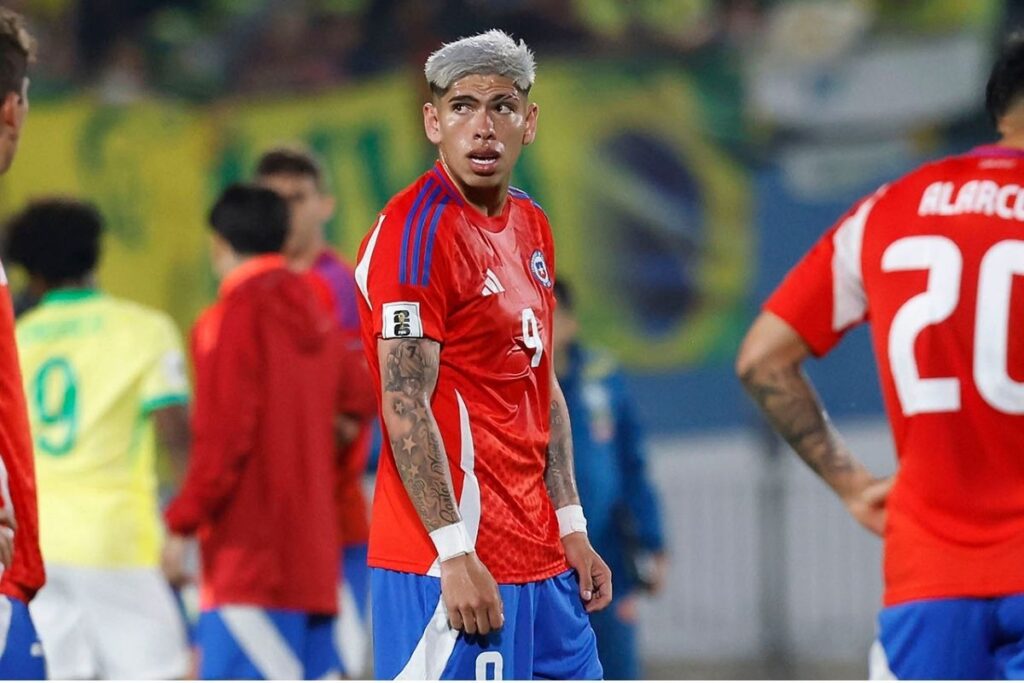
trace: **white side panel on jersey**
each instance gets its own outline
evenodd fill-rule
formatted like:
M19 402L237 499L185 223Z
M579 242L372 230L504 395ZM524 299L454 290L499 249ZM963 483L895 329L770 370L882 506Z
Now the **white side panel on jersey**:
M383 213L379 218L376 226L372 234L368 243L362 259L358 264L354 272L357 285L368 305L372 310L372 305L368 293L368 278L370 262L373 254L378 236L385 217Z
M396 676L395 680L439 680L454 650L459 632L453 629L449 625L443 598L439 597L437 605L410 659L400 673Z
M897 678L890 669L887 656L880 641L875 640L870 648L869 661L869 680L897 680Z
M481 511L480 489L478 481L475 475L475 449L468 410L460 393L456 389L455 394L459 409L460 421L460 439L461 443L460 466L464 474L462 493L459 502L460 513L465 526L470 542L475 546L478 535ZM440 577L440 564L436 559L428 571L429 576Z
M1010 300L1014 276L1024 275L1024 241L1014 240L1005 240L993 246L983 257L980 269L976 310L974 369L974 377L978 390L988 403L999 411L1014 415L1024 414L1024 384L1011 378L1008 371Z
M302 664L266 613L260 608L248 606L230 605L220 608L222 618L227 628L245 654L268 680L296 680L305 677Z
M866 307L866 298L863 282L861 260L863 240L867 219L875 203L884 191L884 186L872 197L863 202L856 212L842 223L833 236L834 253L832 262L833 284L833 331L840 331L864 318Z

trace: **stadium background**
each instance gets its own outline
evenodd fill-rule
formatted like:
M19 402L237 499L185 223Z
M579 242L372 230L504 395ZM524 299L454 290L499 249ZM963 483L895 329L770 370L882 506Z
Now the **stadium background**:
M559 275L575 282L585 334L620 355L651 435L652 467L663 498L673 561L667 593L643 605L642 646L650 675L863 677L880 593L879 544L860 531L819 483L765 433L732 375L732 359L742 334L764 296L824 228L860 195L925 159L959 151L992 137L979 106L991 52L1007 29L1024 21L1019 4L1001 1L741 0L235 0L126 3L113 0L35 0L5 3L26 15L40 40L40 59L32 74L32 112L16 166L0 185L0 207L8 214L33 197L58 193L96 201L109 222L100 284L110 292L165 309L186 331L216 290L207 259L205 216L212 199L227 182L247 177L259 152L272 142L301 141L324 159L340 209L329 227L331 241L351 256L382 203L424 170L434 153L421 134L422 60L439 42L496 26L526 39L539 57L540 138L521 160L515 182L544 205L556 232ZM867 336L861 329L810 372L858 454L882 473L893 467Z

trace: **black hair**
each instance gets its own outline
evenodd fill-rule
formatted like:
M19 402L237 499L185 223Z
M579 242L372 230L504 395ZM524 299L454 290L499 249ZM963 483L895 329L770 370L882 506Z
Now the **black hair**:
M1011 33L1005 42L998 58L993 66L986 86L985 101L986 109L992 121L996 125L1024 95L1024 31L1017 30Z
M564 279L556 279L553 285L553 292L560 308L563 308L570 312L574 312L574 293L572 288Z
M318 160L310 153L302 149L290 147L279 147L268 150L260 157L256 169L256 177L261 178L278 175L302 176L311 178L320 192L325 189L325 174Z
M0 100L10 93L21 94L24 80L29 62L34 61L35 41L28 32L22 17L9 9L0 6Z
M252 184L236 183L225 189L210 212L209 221L213 230L228 243L236 253L250 255L280 252L286 240L289 222L289 211L286 202L275 192Z
M6 228L5 254L7 259L24 267L31 276L39 276L51 286L56 286L68 281L81 279L94 269L99 259L101 234L103 227L102 219L96 207L89 203L67 198L48 198L35 201L8 221Z

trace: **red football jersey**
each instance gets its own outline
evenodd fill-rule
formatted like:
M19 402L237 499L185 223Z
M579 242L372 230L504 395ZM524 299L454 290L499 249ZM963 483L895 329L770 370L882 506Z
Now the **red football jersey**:
M888 506L885 555L886 605L927 598L996 596L1024 592L1024 236L1024 151L992 146L924 166L861 201L829 231L788 276L764 307L792 324L817 356L828 352L850 327L869 319L882 389L900 463Z
M458 504L479 557L499 583L521 583L544 580L566 569L555 512L545 487L544 475L549 437L553 262L553 241L546 216L526 194L512 188L502 216L486 217L465 202L440 163L388 203L361 247L356 271L365 349L379 393L380 385L377 339L428 337L441 343L439 376L431 405L446 449ZM386 426L371 519L369 565L418 574L438 575L437 553L407 494L397 472Z
M0 580L0 593L28 602L44 584L45 576L38 538L38 515L32 442L16 344L14 316L5 273L0 264L0 411L0 508L13 506L17 524L14 555L11 567L7 568Z

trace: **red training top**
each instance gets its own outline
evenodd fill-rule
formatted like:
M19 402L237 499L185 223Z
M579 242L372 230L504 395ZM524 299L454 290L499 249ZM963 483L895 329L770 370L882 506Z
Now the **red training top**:
M899 470L888 503L885 536L885 604L891 605L917 599L1000 596L1024 591L1024 309L1024 151L992 146L926 165L865 198L837 223L790 273L764 307L789 322L817 356L828 352L849 328L869 319L882 389L899 459Z
M316 613L336 612L337 551L333 496L334 462L333 416L338 409L343 356L338 350L339 335L330 315L304 277L289 271L280 255L255 257L223 280L218 301L201 315L192 332L191 347L196 373L196 394L193 410L193 440L187 473L180 492L165 512L169 529L182 535L198 532L202 563L202 601L204 609L238 603Z

